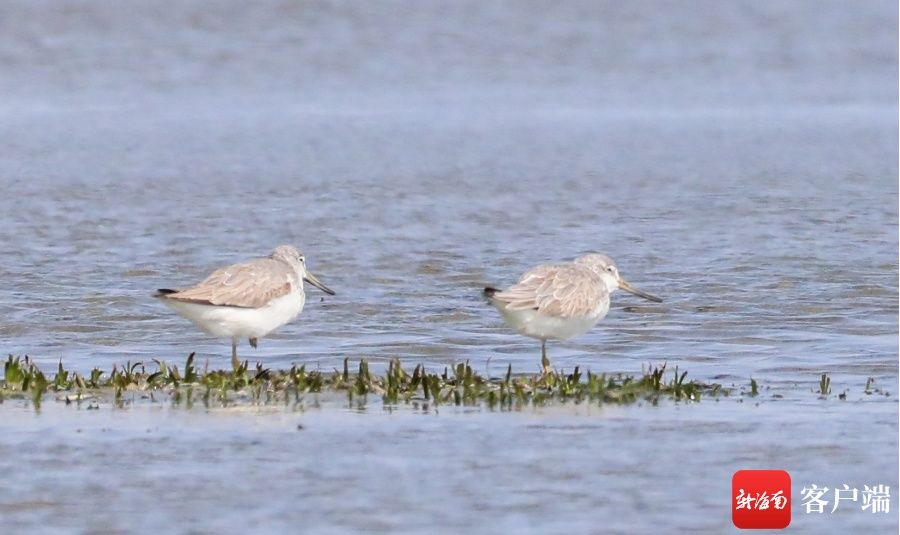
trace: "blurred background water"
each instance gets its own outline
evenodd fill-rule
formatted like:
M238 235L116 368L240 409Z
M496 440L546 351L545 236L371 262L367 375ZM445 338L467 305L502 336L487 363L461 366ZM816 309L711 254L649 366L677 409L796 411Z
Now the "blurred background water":
M634 374L646 362L677 364L699 380L746 384L752 376L782 397L751 404L595 410L589 417L547 410L520 416L456 413L431 418L397 412L368 419L335 411L303 415L321 423L320 433L295 434L295 414L214 419L156 410L92 417L120 438L99 433L68 447L85 412L4 418L3 458L13 469L33 460L39 472L0 492L0 515L24 527L84 514L57 492L60 462L108 447L129 451L110 477L133 490L89 499L129 515L154 500L143 482L162 477L161 468L134 474L134 465L175 462L211 480L191 490L178 490L153 525L164 530L214 531L216 524L179 525L184 502L232 527L257 523L222 504L251 502L265 493L270 470L286 475L265 515L287 526L321 513L317 527L367 528L373 511L396 510L377 529L422 530L441 505L467 519L439 524L468 529L536 528L553 517L552 530L641 532L668 521L674 529L725 530L731 472L742 467L785 467L804 483L897 482L897 397L861 394L868 377L894 391L898 377L897 5L889 1L839 2L499 2L79 2L11 0L0 5L0 352L33 356L48 372L58 359L78 371L153 358L180 361L192 350L213 367L229 366L228 342L209 338L148 296L155 288L192 284L219 265L261 256L282 242L302 247L312 268L339 295L321 300L315 289L301 317L241 355L277 368L297 363L330 371L346 357L441 367L464 359L488 373L537 370L539 344L513 334L480 298L481 286L508 284L531 265L597 250L612 254L631 283L666 299L658 306L619 293L602 325L577 340L549 345L554 366ZM223 432L238 441L206 444L216 468L246 466L247 492L202 501L196 495L228 480L198 457L176 455ZM858 511L816 518L795 514L795 529L896 529L896 515L875 518ZM820 401L810 392L824 371L849 402ZM445 469L455 454L461 475L449 485L411 473ZM495 494L533 486L532 498L503 507ZM326 469L315 446L326 446L342 461ZM689 490L699 501L662 506ZM460 447L434 448L430 436ZM327 479L346 483L320 489Z

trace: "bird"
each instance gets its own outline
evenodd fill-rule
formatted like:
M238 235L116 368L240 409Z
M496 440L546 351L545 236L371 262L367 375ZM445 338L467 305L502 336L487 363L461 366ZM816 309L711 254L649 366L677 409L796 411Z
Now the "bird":
M620 289L654 302L662 302L661 298L634 288L622 278L613 259L602 253L590 253L577 258L572 262L538 265L525 272L516 283L504 290L488 287L484 288L484 296L499 311L506 323L521 334L541 341L542 370L545 375L552 372L546 349L546 340L565 340L584 334L605 317L609 311L611 294Z
M259 339L296 318L303 309L305 302L304 281L309 283L329 295L336 294L307 269L305 256L294 246L282 245L273 250L269 256L217 269L196 285L181 290L159 289L154 295L181 316L190 320L204 332L215 337L230 338L232 342L232 361L237 362L237 347L239 339L247 338L250 345L256 349Z

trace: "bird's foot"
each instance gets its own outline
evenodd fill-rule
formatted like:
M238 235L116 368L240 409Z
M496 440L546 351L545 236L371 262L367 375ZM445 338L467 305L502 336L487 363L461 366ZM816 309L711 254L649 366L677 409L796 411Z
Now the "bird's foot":
M551 374L553 371L549 360L545 355L542 359L541 363L542 367L542 374L546 376L547 375Z

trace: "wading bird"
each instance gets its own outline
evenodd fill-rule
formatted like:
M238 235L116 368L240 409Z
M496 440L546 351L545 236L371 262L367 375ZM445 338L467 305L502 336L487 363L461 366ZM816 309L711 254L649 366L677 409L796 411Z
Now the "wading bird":
M542 359L542 368L545 374L551 371L546 349L546 340L565 340L585 333L606 316L610 306L610 295L618 288L655 302L661 303L662 299L634 288L621 277L614 261L604 254L592 253L580 257L570 263L548 264L537 266L525 272L515 284L503 291L488 287L483 290L489 301L501 314L506 323L521 334L541 341Z
M266 335L297 317L305 305L304 280L331 296L336 293L323 284L307 269L304 255L293 246L283 245L278 247L267 257L220 268L196 285L182 290L161 289L154 295L182 316L190 320L203 331L215 337L231 338L232 344L232 359L237 362L237 346L239 338L247 338L252 347L257 347L258 339Z

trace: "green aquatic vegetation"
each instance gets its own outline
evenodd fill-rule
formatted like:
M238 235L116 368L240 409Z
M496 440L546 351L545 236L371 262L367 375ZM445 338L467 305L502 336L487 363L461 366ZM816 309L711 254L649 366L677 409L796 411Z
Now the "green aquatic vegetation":
M553 372L537 375L516 375L510 364L501 377L488 377L475 372L468 362L457 363L438 372L430 371L421 363L408 372L397 358L390 360L384 375L373 373L367 360L360 360L355 367L345 357L342 370L326 372L295 365L287 370L273 370L233 359L231 370L198 370L193 352L188 357L182 368L154 359L150 370L141 362L114 365L108 373L95 368L87 377L65 369L60 360L55 375L48 379L31 359L9 356L4 366L4 379L0 381L0 396L22 398L29 396L38 407L43 395L55 394L55 398L68 403L91 399L110 399L117 405L143 398L155 401L163 396L176 405L190 406L197 401L210 405L298 403L311 394L344 392L351 406L362 407L373 399L380 399L384 405L413 404L424 408L443 405L486 406L492 409L508 410L551 403L599 403L624 404L644 401L655 405L661 401L698 401L704 396L728 395L729 391L718 384L708 384L686 379L688 373L677 368L669 374L665 365L650 366L637 376L597 374L576 367L571 373Z
M875 378L869 377L866 382L864 392L867 396L878 395L890 397L890 392L881 388L876 385Z
M830 394L831 390L831 379L826 375L828 374L823 373L820 380L819 387L819 394L822 396L826 396Z

